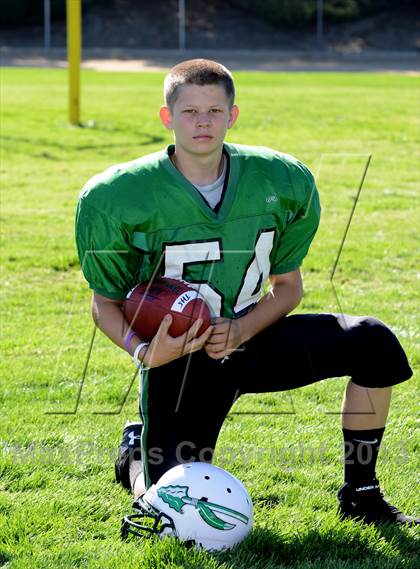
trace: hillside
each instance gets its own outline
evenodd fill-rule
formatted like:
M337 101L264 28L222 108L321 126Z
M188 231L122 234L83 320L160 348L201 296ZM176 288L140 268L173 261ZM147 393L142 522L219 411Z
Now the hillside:
M269 49L310 50L317 46L315 25L299 29L289 29L285 26L276 27L250 14L234 8L223 0L214 0L210 3L205 0L187 1L187 49ZM134 8L130 0L119 0L117 7L112 9L95 5L83 16L83 47L113 47L139 49L177 49L178 42L177 0L157 0L141 3L141 7ZM372 49L412 51L420 48L420 23L414 5L404 7L375 16L344 24L325 24L325 47L352 52L357 52L367 48ZM39 25L2 30L0 45L14 47L18 46L27 47L43 46L43 27ZM52 24L51 35L51 47L65 47L65 22L59 21Z

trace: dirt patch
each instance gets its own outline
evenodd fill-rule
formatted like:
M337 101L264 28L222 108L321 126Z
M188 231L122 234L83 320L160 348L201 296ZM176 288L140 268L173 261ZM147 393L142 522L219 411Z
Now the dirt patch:
M121 71L134 72L167 70L180 61L197 57L203 57L219 61L233 71L241 70L270 72L277 71L316 72L314 71L386 72L419 75L418 58L414 52L390 52L366 50L360 53L341 53L333 50L317 51L297 51L257 50L253 51L241 50L147 50L87 48L83 50L82 68L102 71ZM0 48L0 57L2 66L67 68L66 50L58 48L52 49L46 54L44 50L31 48Z

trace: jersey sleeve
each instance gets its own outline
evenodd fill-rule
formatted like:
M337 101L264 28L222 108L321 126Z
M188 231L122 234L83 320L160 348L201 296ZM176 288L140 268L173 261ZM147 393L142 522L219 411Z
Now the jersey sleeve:
M130 244L128 234L117 220L88 204L86 200L82 198L78 202L76 217L76 241L79 258L83 274L89 284L90 288L102 295L114 299L123 299L131 288L136 284L135 280L142 257Z
M279 237L271 268L271 274L281 274L292 271L300 267L308 251L319 225L321 209L320 205L319 196L314 179L309 169L298 161L291 177L292 186L298 205L295 213L291 213L290 218L283 232Z

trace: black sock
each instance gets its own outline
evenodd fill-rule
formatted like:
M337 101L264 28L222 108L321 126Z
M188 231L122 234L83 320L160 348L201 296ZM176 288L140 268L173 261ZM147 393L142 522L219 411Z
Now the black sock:
M358 485L363 485L370 482L376 478L375 468L379 449L385 428L366 430L351 430L343 428L344 446L344 478L345 482Z

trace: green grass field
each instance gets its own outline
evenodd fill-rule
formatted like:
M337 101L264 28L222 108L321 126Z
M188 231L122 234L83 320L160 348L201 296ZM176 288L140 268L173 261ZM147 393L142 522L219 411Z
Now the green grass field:
M80 387L93 329L90 313L90 294L79 267L74 244L74 213L79 191L88 178L110 165L158 150L172 140L157 120L163 74L83 73L83 122L95 121L86 129L67 126L67 76L64 70L3 69L2 73L1 252L1 398L0 565L10 569L87 567L112 568L206 568L265 569L282 567L330 569L419 567L417 530L366 527L352 522L341 523L336 516L336 492L342 481L341 436L338 413L345 379L334 379L290 393L242 396L225 422L214 461L243 480L255 504L255 521L253 535L234 552L216 555L186 550L172 540L122 543L119 538L120 517L130 509L131 497L113 482L113 461L124 422L137 417L136 384L128 391L134 374L130 359L102 335L97 333L82 391ZM418 513L418 441L415 435L418 383L416 258L419 226L418 117L418 77L377 74L276 74L236 73L241 118L227 138L233 142L270 146L297 156L315 171L324 210L321 227L303 267L306 294L298 311L340 311L329 279L368 155L373 158L334 279L342 311L358 314L373 314L388 323L399 336L417 373L408 383L396 387L378 473L387 496L406 513Z

